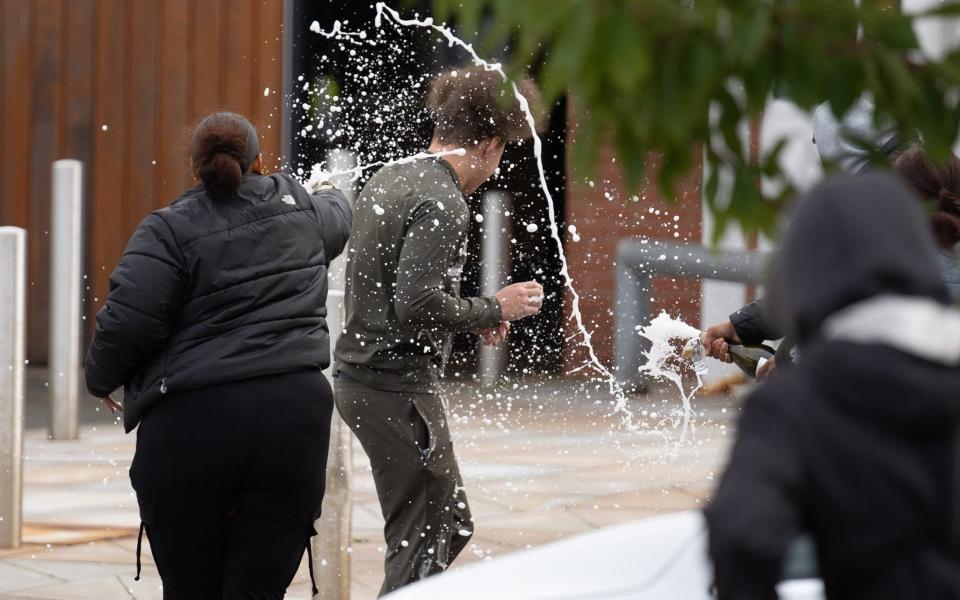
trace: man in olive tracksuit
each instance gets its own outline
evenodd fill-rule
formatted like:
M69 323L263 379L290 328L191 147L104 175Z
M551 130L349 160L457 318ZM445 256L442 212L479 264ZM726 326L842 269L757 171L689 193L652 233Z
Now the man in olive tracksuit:
M465 260L470 213L465 199L497 169L506 142L527 137L525 118L516 102L505 109L498 99L503 87L496 74L474 68L442 74L433 83L427 100L436 122L430 153L464 151L384 167L370 179L357 199L346 274L345 325L336 347L336 406L369 455L385 522L385 578L380 595L447 568L468 542L474 529L437 384L455 332L478 332L488 344L503 341L511 321L535 314L542 304L542 287L533 281L509 285L493 297L459 298L460 278ZM517 83L528 99L536 99L536 90L527 79Z

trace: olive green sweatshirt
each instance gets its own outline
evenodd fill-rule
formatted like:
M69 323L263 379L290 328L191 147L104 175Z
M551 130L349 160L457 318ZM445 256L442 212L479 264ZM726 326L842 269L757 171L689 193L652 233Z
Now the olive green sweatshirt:
M373 388L391 391L434 392L449 351L453 333L497 326L501 321L501 310L496 298L459 298L460 280L465 260L470 214L457 177L451 166L443 159L426 159L383 167L365 185L355 204L346 272L345 325L335 349L335 371Z

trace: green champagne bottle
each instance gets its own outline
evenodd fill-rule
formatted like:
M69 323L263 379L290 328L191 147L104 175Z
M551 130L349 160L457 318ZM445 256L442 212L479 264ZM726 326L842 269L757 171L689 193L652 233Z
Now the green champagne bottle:
M729 344L729 352L734 363L750 378L756 378L758 370L760 366L774 357L775 353L774 349L764 344L751 344L747 345L739 344Z
M773 358L775 354L774 349L764 344L729 344L729 352L734 363L750 378L756 378L757 370L767 361ZM703 334L700 335L689 340L683 350L683 356L693 361L695 370L701 375L707 372L703 342Z

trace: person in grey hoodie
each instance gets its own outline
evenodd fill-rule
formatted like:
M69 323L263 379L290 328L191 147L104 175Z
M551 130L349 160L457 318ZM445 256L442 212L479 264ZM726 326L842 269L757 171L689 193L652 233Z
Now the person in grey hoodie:
M954 302L960 299L960 175L955 156L944 164L936 164L927 157L921 145L916 144L906 150L894 127L888 124L877 126L874 122L874 103L866 94L859 99L842 119L836 119L829 102L818 106L813 112L814 140L823 164L834 165L844 172L854 174L874 168L886 168L889 163L911 185L928 207L939 247L937 258ZM769 308L765 299L759 299L733 312L727 321L710 326L706 329L705 346L708 355L730 362L728 343L754 344L785 337L768 317ZM767 376L779 366L789 366L797 352L794 341L788 338L779 348L775 360L769 361L759 370L759 379Z
M960 160L953 153L943 163L930 158L921 144L915 144L892 160L894 172L907 182L916 194L926 210L937 242L938 250L936 257L952 300L956 302L960 301ZM727 343L760 343L765 340L779 339L784 335L768 317L769 308L765 299L760 299L732 313L728 321L709 327L707 333L711 347L710 355L727 360ZM795 346L790 339L786 344L781 344L776 359L767 363L764 374L768 375L776 366L793 363L789 353Z

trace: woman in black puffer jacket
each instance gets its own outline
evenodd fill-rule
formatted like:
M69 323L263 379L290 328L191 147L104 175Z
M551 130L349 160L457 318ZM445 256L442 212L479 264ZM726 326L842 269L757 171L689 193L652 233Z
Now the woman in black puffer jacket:
M243 116L222 112L203 118L192 135L191 162L199 184L167 207L150 213L137 228L110 280L110 294L97 316L97 329L86 358L86 383L91 394L105 399L115 388L124 387L123 415L127 432L139 425L136 451L130 474L139 502L141 517L162 579L165 598L282 598L300 563L321 504L332 407L332 392L322 371L330 362L326 312L328 263L344 250L353 214L344 196L334 189L311 194L286 174L263 175L257 132Z

